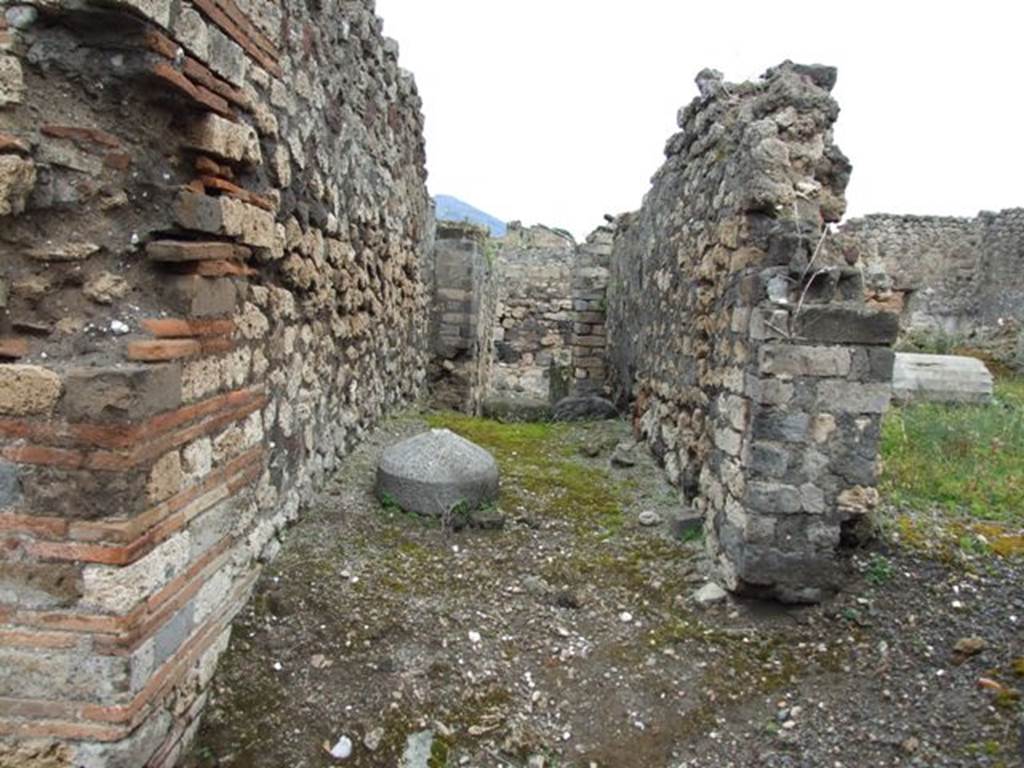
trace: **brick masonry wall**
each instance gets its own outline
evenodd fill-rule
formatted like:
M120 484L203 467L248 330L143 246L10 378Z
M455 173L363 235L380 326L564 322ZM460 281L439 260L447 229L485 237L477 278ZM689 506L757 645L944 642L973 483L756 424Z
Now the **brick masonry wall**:
M1024 317L1024 209L1017 208L994 213L985 211L974 218L923 216L873 215L845 222L832 247L857 255L866 266L869 286L881 294L880 299L894 301L896 309L902 309L902 326L908 330L938 331L959 335L981 332Z
M575 253L575 243L571 237L545 227L525 228L512 224L505 238L493 242L499 290L494 342L495 348L494 369L491 384L492 394L500 398L549 401L551 366L561 371L569 369L571 361L570 345L572 330L571 274Z
M397 44L382 37L372 2L236 0L51 0L0 5L0 452L0 764L7 766L171 766L195 729L217 658L228 642L230 622L285 527L324 476L386 411L421 394L425 378L428 297L420 272L431 229L419 100L412 78L397 66Z
M574 395L607 395L609 390L606 360L607 340L606 324L609 275L609 262L612 252L613 230L608 227L600 227L588 236L585 242L578 247L572 271L571 284L573 319L571 345L572 373L571 390Z
M663 461L670 479L681 487L685 500L704 515L708 546L721 581L731 590L793 601L815 601L840 583L836 554L844 532L853 532L876 501L876 464L881 415L888 404L897 316L865 308L861 269L826 259L818 247L825 226L840 219L851 165L831 141L838 106L830 95L836 70L785 63L754 83L724 83L720 74L707 69L696 78L701 95L679 113L680 132L668 141L665 160L640 211L618 218L607 291L609 355L617 395L634 403L637 433Z
M436 239L432 254L433 296L431 307L431 354L429 364L429 382L433 402L439 407L479 414L494 372L493 339L498 302L498 284L496 271L486 252L488 241L486 230L468 223L442 221L437 224Z

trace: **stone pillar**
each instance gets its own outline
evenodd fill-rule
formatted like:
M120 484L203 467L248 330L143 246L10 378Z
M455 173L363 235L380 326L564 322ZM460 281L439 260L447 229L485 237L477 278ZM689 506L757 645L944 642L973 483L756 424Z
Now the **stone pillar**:
M494 267L485 249L489 238L486 229L467 223L442 221L437 224L433 259L434 265L434 289L432 307L431 359L429 365L428 378L434 403L441 407L479 414L491 375L493 358L492 344L497 306L497 281Z
M696 78L701 95L679 113L680 132L668 142L665 161L641 210L617 220L608 296L610 343L616 390L633 398L636 431L664 464L670 480L680 486L686 502L704 516L707 543L720 580L732 591L793 601L814 601L838 586L837 550L874 506L881 415L889 403L897 315L866 307L860 269L822 248L830 224L842 216L850 165L831 139L838 108L829 93L836 79L835 69L784 62L755 83L726 84L718 73L707 69Z
M602 226L594 231L577 249L571 277L573 330L571 343L573 372L572 381L572 394L577 395L603 395L607 393L606 356L607 337L606 332L607 291L609 276L608 264L612 251L612 228Z

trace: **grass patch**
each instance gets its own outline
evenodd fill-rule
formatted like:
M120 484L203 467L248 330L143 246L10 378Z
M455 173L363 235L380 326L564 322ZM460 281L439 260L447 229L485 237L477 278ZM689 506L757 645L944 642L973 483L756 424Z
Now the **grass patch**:
M883 470L880 487L896 513L888 525L901 544L951 562L989 556L1008 558L1024 557L1024 378L996 367L996 403L988 406L950 406L935 404L918 404L891 410L883 423L882 442Z
M950 406L924 403L891 410L883 423L882 450L884 461L882 489L890 500L899 507L920 510L938 508L973 520L1002 523L1014 527L1024 525L1024 378L1002 378L997 385L997 403L990 406Z

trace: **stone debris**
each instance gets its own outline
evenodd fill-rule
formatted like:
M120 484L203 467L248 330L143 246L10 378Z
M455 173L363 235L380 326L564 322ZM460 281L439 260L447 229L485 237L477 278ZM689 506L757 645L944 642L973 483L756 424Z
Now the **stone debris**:
M553 417L554 421L576 421L609 419L618 418L619 414L613 403L602 397L592 395L590 396L578 396L565 398L556 403L554 407Z
M331 757L337 760L346 760L352 755L353 749L353 744L351 739L347 736L343 736L328 750Z
M955 664L962 664L968 659L982 653L987 647L987 642L982 637L973 636L960 639L956 643L953 648L953 660Z
M375 752L380 746L386 733L382 727L377 727L368 732L364 737L363 744L370 752Z
M638 517L638 521L642 527L652 527L661 525L663 521L661 517L658 513L651 510L643 510Z
M727 599L728 595L725 589L713 582L709 582L694 593L693 600L698 606L704 608L713 606L723 602Z
M399 768L429 768L435 735L433 730L424 730L407 736L406 747L399 764Z
M609 460L612 466L622 468L630 468L635 466L637 462L637 458L635 452L637 448L636 443L630 443L625 442L617 444Z

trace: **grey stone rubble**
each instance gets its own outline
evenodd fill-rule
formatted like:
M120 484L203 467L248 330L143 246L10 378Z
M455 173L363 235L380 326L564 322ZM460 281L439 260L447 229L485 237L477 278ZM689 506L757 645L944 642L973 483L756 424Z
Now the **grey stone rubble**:
M610 419L619 417L618 411L613 403L605 398L594 395L566 397L556 403L553 410L553 420L558 421L573 421Z
M896 353L893 377L893 399L900 403L927 402L973 404L987 404L993 401L994 383L993 376L982 361L971 357L909 353Z
M377 494L383 501L394 503L406 511L437 517L446 515L460 506L467 512L477 509L497 499L499 487L498 467L492 455L484 449L446 429L433 429L393 445L383 452L377 470Z

